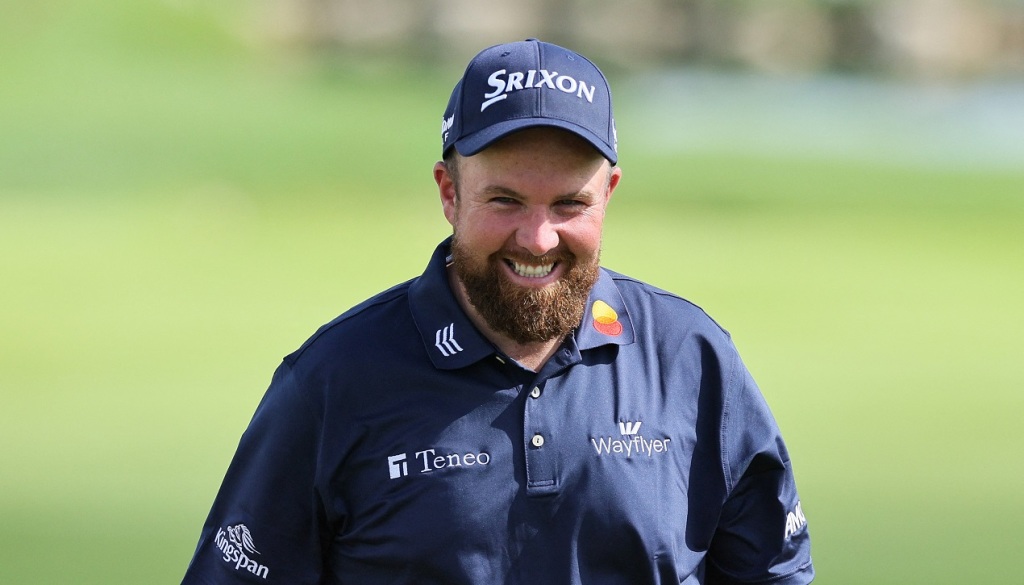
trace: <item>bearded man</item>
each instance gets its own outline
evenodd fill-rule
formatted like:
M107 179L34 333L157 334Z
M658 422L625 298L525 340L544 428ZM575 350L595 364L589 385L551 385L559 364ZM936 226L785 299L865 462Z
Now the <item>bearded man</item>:
M534 39L487 48L473 59L452 94L442 121L442 157L432 171L453 235L438 246L423 275L371 298L323 327L280 366L232 461L183 583L380 584L806 584L814 578L807 525L786 447L764 399L725 332L699 308L681 298L600 266L601 235L607 206L621 179L609 84L595 65L572 51ZM246 531L249 546L239 548L219 536L227 528Z

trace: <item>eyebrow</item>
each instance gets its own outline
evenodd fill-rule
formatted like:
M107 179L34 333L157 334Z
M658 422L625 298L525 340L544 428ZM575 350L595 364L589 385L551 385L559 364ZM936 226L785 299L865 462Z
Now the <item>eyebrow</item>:
M510 188L499 185L489 185L482 190L482 192L488 195L494 195L509 196L518 198L522 196L520 193Z
M495 196L505 196L520 199L524 197L521 193L513 189L500 185L490 185L482 190L483 194ZM556 197L556 199L584 199L588 201L592 201L598 198L597 194L585 189L580 191L567 193Z

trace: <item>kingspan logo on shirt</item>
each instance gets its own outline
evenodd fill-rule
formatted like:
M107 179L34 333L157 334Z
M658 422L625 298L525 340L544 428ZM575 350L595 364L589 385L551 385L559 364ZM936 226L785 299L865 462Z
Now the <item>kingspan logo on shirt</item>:
M590 440L598 456L615 455L621 455L628 458L635 455L651 457L668 452L672 438L666 437L658 439L647 439L640 432L642 421L619 421L618 426L619 436L612 435L601 437L591 438Z
M250 557L249 555L261 555L256 548L250 531L245 524L241 524L219 528L215 536L214 544L221 551L223 560L228 563L234 563L235 570L245 570L265 580L269 577L269 568Z

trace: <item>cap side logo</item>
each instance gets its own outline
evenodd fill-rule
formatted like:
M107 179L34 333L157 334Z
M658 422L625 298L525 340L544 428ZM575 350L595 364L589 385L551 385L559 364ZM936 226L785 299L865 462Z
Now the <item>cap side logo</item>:
M448 138L449 129L450 130L454 124L454 114L446 118L442 117L441 135L442 133L442 143L446 142Z
M615 310L603 301L599 300L593 303L592 307L593 325L596 330L603 334L611 336L617 336L621 334L623 330L623 326L618 320L618 316Z

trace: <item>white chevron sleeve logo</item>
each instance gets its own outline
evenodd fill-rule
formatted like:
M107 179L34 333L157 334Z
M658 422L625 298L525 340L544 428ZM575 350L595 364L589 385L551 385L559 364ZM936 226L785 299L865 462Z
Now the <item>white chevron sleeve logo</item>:
M435 345L444 357L448 357L463 350L463 348L456 342L454 332L454 323L451 323L450 325L441 329L437 330L435 337Z

